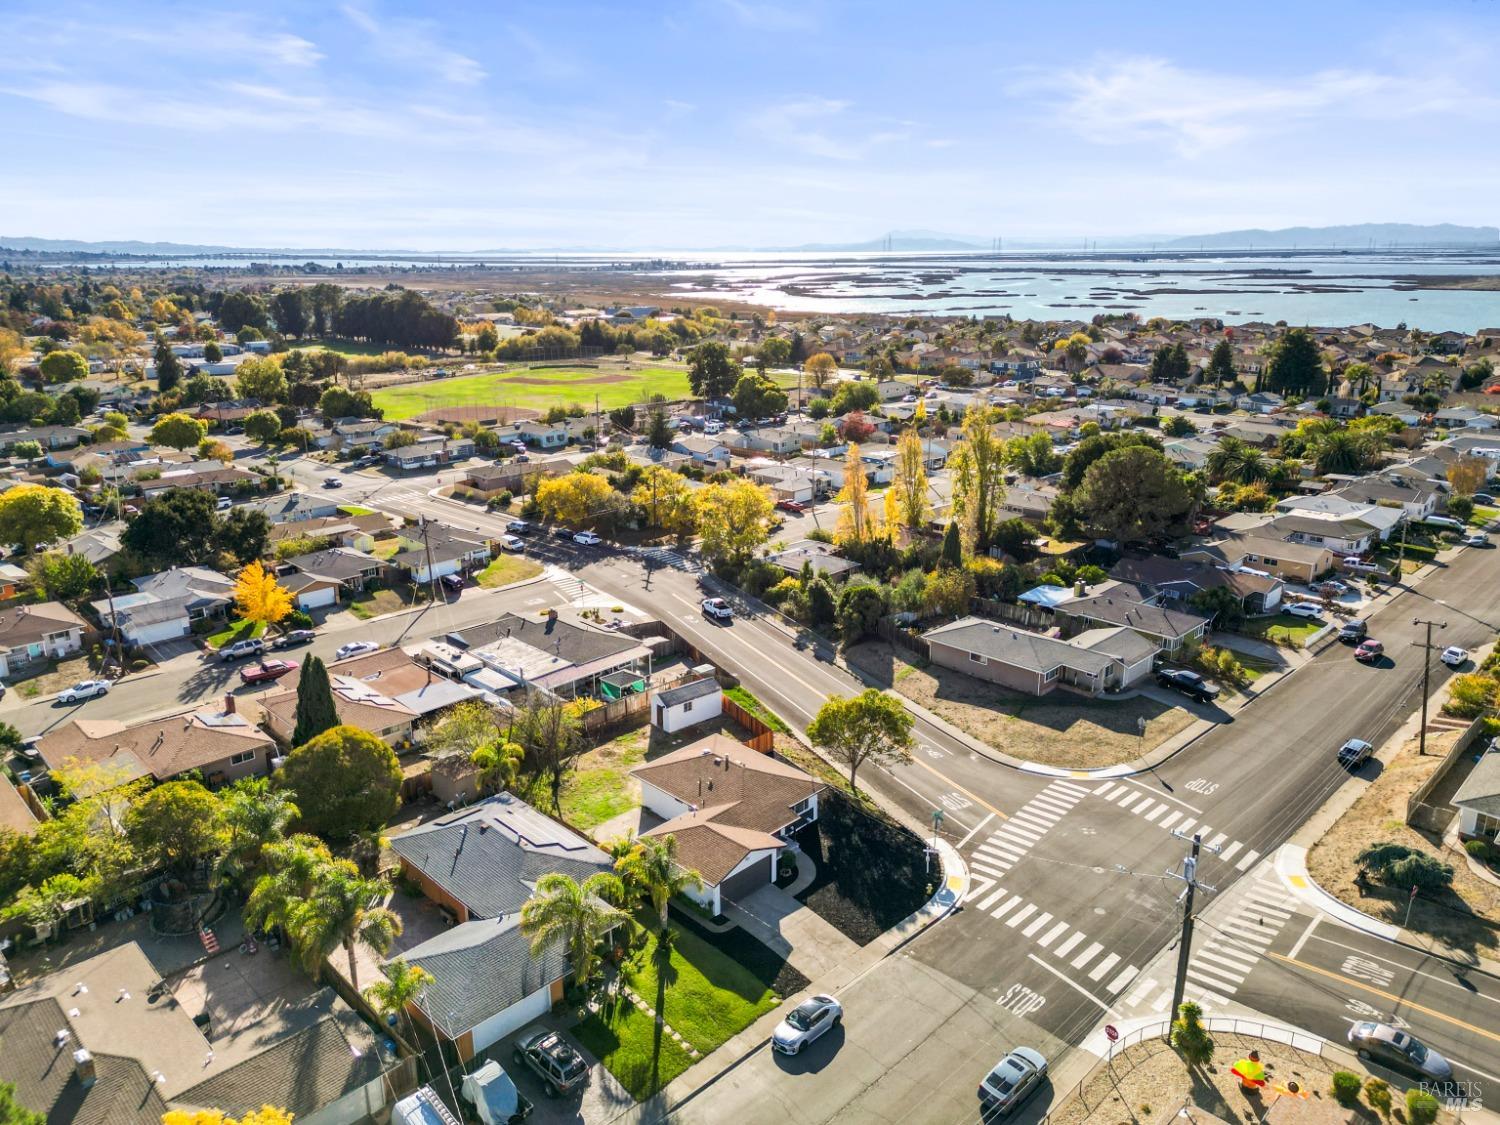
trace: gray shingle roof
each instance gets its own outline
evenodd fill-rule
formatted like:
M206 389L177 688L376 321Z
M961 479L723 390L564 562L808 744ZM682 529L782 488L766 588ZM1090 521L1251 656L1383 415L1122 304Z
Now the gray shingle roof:
M607 657L623 654L640 646L635 638L600 631L573 624L559 619L551 622L506 614L489 623L463 627L458 633L465 647L476 649L506 637L512 637L569 663L586 664Z
M1043 674L1059 667L1076 668L1096 675L1104 672L1114 663L1109 656L1089 651L1050 637L1011 628L993 621L970 617L925 633L924 638L963 651L977 654L1004 664Z
M672 688L657 694L658 701L668 707L718 694L721 688L715 679L709 677Z
M398 855L468 907L476 917L491 918L517 913L529 897L538 878L557 871L580 880L611 867L609 857L582 837L510 795L503 794L428 823L391 839L391 847Z
M521 933L517 914L504 918L472 921L455 927L405 952L407 963L420 966L435 978L419 1006L450 1037L456 1037L568 973L570 967L560 946L549 947L538 958L531 955L528 941Z
M1460 805L1491 816L1500 816L1500 752L1490 751L1482 756L1452 798L1452 804Z
M1202 627L1208 619L1201 615L1173 610L1103 593L1094 597L1074 600L1058 608L1068 616L1123 626L1157 636L1175 638L1185 636Z

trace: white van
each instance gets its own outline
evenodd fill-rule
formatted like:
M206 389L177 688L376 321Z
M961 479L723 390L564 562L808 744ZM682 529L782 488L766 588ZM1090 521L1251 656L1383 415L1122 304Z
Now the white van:
M420 660L436 673L451 679L460 680L471 673L482 669L485 665L477 658L468 654L453 646L440 642L429 642L422 649L419 655Z
M1433 515L1425 518L1421 523L1428 525L1456 531L1462 531L1467 527L1462 521L1449 517Z

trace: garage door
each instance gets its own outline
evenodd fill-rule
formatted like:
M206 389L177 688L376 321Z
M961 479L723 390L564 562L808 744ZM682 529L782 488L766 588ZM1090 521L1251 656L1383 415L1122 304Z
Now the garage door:
M191 631L188 623L183 620L162 622L131 629L128 639L139 645L151 645L186 635Z
M473 1049L476 1054L530 1023L546 1015L551 1007L550 987L545 985L503 1011L496 1014L475 1027L472 1033Z
M303 610L329 606L335 603L336 597L336 591L332 586L318 589L306 591L300 595L298 599L300 606Z
M724 900L734 901L747 896L769 883L771 879L773 857L768 853L764 858L748 868L729 877L721 885L721 895Z

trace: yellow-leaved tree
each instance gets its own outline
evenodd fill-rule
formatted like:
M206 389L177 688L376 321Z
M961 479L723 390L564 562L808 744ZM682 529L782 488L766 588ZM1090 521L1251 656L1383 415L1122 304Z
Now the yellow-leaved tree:
M294 1115L283 1109L266 1105L257 1111L252 1111L239 1118L228 1117L222 1110L172 1110L162 1115L162 1125L291 1125Z
M614 512L619 506L613 489L603 476L588 472L575 472L544 481L538 486L535 498L543 513L549 519L576 527L595 524Z
M821 352L810 357L804 362L803 369L810 384L815 388L821 389L838 370L838 363L829 353Z
M923 442L916 429L912 427L904 431L898 441L896 450L895 477L886 495L886 520L889 527L898 527L914 533L920 530L931 513L931 505L927 497L927 480Z
M775 507L769 489L744 479L736 479L723 483L710 484L697 491L694 498L698 521L700 553L712 560L741 564L747 561L752 552L768 538L770 520Z
M245 566L237 576L233 596L240 618L271 626L288 616L293 610L291 594L278 583L274 575L265 570L260 561L256 560Z
M843 542L863 543L875 532L874 523L869 509L868 482L858 444L850 443L847 450L843 486L837 497L844 505L839 514L838 537Z
M645 469L631 495L632 502L644 512L649 525L677 535L690 535L696 525L696 513L690 485L680 473L661 465L653 465Z

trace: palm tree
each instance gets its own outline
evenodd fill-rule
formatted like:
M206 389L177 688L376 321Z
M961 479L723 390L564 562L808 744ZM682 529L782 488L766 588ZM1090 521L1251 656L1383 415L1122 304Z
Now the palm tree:
M703 879L697 871L683 867L676 862L677 842L674 836L639 838L629 853L615 861L616 871L628 885L634 888L651 904L659 919L659 932L666 931L670 899L690 888L702 890Z
M577 980L583 983L591 977L598 960L597 947L604 935L627 920L626 914L612 903L624 900L624 886L615 875L599 871L580 883L565 874L551 873L538 880L534 895L522 908L520 930L529 939L532 956L538 956L556 943L564 946Z
M355 942L362 941L381 954L386 953L402 930L401 920L394 912L376 903L390 893L390 886L382 879L364 878L350 861L336 859L319 872L310 896L293 908L289 927L303 967L317 978L323 962L338 948L344 948L348 959L350 983L358 988Z
M516 743L502 739L481 746L472 753L470 761L479 771L476 783L481 792L492 793L509 788L514 784L524 757L524 748Z
M1378 436L1368 433L1355 434L1344 430L1318 434L1310 444L1309 451L1319 474L1338 473L1353 473L1368 467L1377 459L1381 446Z
M1224 436L1220 441L1219 445L1206 456L1205 466L1210 478L1217 483L1228 481L1239 484L1250 484L1267 479L1269 472L1267 459L1262 452L1241 439L1231 436Z
M224 791L221 800L224 822L228 830L228 842L220 862L220 875L231 880L236 880L260 868L267 847L285 840L287 829L301 812L287 793L273 788L266 777L242 779Z
M288 931L293 912L311 893L321 870L333 860L325 844L315 837L300 834L265 847L262 856L264 870L250 893L243 913L246 926L251 931L278 927Z
M420 966L409 965L404 958L398 958L384 967L385 979L374 983L364 989L363 993L382 1016L395 1016L403 1029L409 1027L408 1005L415 1001L434 980L433 975Z

